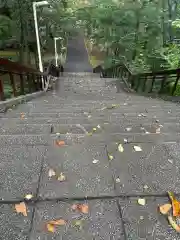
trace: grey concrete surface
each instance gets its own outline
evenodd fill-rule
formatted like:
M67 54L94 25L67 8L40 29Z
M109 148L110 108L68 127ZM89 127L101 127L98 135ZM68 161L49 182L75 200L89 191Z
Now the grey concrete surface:
M76 55L67 64L67 68L71 69L71 73L65 73L57 85L57 89L30 101L17 106L0 115L0 198L8 201L22 197L29 193L42 198L79 197L85 198L89 196L102 199L88 200L90 212L86 215L71 211L71 206L74 202L69 203L60 201L40 201L27 205L29 211L28 218L14 212L14 205L0 203L0 239L4 240L25 239L37 240L58 239L93 239L142 240L180 239L164 217L157 212L158 205L168 201L162 196L169 190L180 193L179 162L180 136L179 125L180 109L178 104L158 99L153 99L128 93L121 89L118 94L113 80L97 78L96 74L82 72L88 69L83 64L73 68L73 61L83 61L87 63L87 57L77 57L80 53L76 50ZM115 195L132 194L138 195L143 193L162 195L158 198L148 198L144 207L137 204L137 197L126 199L121 197L112 200L106 199ZM68 221L67 225L58 227L56 233L48 233L43 226L48 220L52 220L57 218L62 218ZM49 178L47 173L51 167L59 174L63 172L66 177L66 181L60 183L55 177ZM60 139L65 141L65 146L59 147L55 145L56 133L60 133ZM74 220L82 220L82 229L77 229L73 224ZM117 143L123 143L124 152L119 152ZM90 137L84 133L91 131L93 127L97 128ZM141 146L142 152L135 152L133 146ZM114 157L112 161L108 160L107 152ZM120 104L112 109L106 109L113 104ZM21 120L20 113L25 113L25 118ZM160 133L155 132L160 127ZM99 161L93 163L94 158ZM96 126L100 125L100 129Z

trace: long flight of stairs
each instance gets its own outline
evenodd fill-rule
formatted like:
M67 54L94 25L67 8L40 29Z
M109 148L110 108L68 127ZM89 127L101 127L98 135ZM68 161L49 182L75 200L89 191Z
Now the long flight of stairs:
M164 217L159 214L157 210L158 205L167 202L166 191L171 190L180 193L180 169L179 158L180 154L179 133L179 124L180 110L179 105L171 102L143 97L134 94L126 93L123 89L117 94L116 83L114 79L102 79L97 74L89 73L73 73L66 73L60 78L56 90L48 92L43 96L8 110L0 115L0 223L1 240L40 239L77 239L81 240L104 239L122 240L127 239L180 239L179 235L170 227ZM32 194L37 201L27 203L28 214L27 218L15 212L14 203L19 199L23 198L27 194ZM43 227L47 222L55 219L64 219L67 224L57 227L56 233L50 233ZM85 214L72 210L72 205L80 202L89 204L89 213ZM59 175L63 173L66 179L61 183L55 176L49 177L48 173L51 168ZM137 205L137 199L141 196L147 200L145 206ZM56 146L57 139L65 142L65 146ZM119 152L117 144L122 144Z

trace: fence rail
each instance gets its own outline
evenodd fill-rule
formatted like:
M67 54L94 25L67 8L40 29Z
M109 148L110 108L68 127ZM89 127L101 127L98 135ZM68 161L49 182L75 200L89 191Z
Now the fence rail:
M31 68L29 68L18 63L12 62L6 59L0 58L0 100L3 101L7 99L8 98L15 97L29 93L31 93L42 90L42 77L45 81L46 80L49 73L47 71L43 73L38 71L38 70Z
M174 95L175 92L180 78L180 69L162 70L163 71L152 72L142 73L136 74L131 72L126 65L122 64L118 64L106 69L102 69L102 76L105 77L121 78L122 80L126 82L131 89L133 89L138 92L156 93L161 94L169 92L170 95Z

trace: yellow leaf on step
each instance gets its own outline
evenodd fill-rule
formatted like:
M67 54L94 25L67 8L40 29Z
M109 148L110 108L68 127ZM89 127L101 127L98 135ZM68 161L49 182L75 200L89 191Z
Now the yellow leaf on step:
M146 204L146 200L143 198L139 198L138 200L138 204L144 206Z
M123 145L121 144L119 144L118 147L119 152L123 152L124 150Z

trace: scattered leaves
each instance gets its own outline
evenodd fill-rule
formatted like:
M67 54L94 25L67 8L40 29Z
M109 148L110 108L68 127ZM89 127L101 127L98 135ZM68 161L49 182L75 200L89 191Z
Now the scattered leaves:
M143 198L139 198L138 200L138 204L144 206L146 204L146 200Z
M170 210L172 206L170 205L172 204L165 204L160 206L159 205L159 210L161 214L165 215L168 214L168 213Z
M168 216L168 219L169 223L172 227L174 229L178 232L180 232L180 225L179 227L175 221L175 218L174 220L172 216Z
M95 159L91 162L95 164L99 162L99 160Z
M25 199L29 200L33 198L33 195L31 194L27 194L25 197Z
M59 146L64 146L65 145L65 141L61 140L56 140L56 145Z
M66 176L61 172L59 176L57 178L58 181L62 182L66 180Z
M46 225L48 231L54 233L56 230L56 226L62 226L66 224L66 221L63 219L58 219L60 220L55 220L49 221Z
M180 202L177 200L172 192L168 192L169 198L171 199L173 211L173 216L175 217L180 216Z
M142 151L141 147L139 146L134 146L134 150L138 152Z
M124 149L122 144L119 144L118 147L119 152L124 152Z
M49 169L48 174L49 177L55 176L56 174L54 170L53 169Z
M27 210L26 206L24 202L22 202L18 204L15 204L15 209L17 213L21 213L25 216L27 216Z

